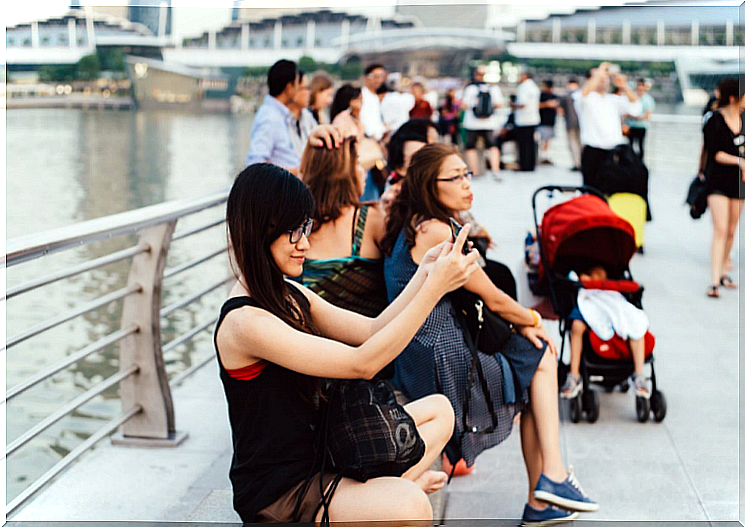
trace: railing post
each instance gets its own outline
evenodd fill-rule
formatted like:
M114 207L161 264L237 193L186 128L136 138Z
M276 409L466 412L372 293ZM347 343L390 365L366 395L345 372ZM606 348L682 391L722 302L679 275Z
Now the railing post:
M121 340L120 369L127 369L134 364L139 367L138 373L121 382L121 396L122 406L125 410L139 404L144 410L123 425L123 433L111 439L114 444L157 446L177 446L188 434L176 432L172 399L163 359L160 322L160 312L163 274L168 250L176 224L176 220L142 230L140 242L150 245L150 250L134 257L130 269L129 284L138 284L143 288L141 293L127 297L123 304L122 327L128 327L132 324L139 325L140 331Z

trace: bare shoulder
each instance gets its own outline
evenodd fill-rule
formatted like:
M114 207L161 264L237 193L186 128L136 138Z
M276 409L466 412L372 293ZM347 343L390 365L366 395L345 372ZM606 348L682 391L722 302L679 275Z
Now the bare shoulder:
M385 224L386 216L379 203L369 203L366 225L366 229L370 228L376 242L380 242L385 234Z
M452 233L450 226L439 220L435 219L429 219L416 226L416 241L417 245L421 244L428 247L431 247L440 243L452 237Z
M251 349L253 340L260 329L266 327L267 323L271 323L272 319L277 319L272 314L260 308L246 305L232 310L226 314L219 327L215 337L218 351L226 368L239 367L254 358L246 351Z

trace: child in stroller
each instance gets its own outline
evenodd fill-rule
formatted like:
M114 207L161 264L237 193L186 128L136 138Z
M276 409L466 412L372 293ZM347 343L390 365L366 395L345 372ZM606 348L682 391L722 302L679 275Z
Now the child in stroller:
M580 367L584 338L589 326L603 341L608 341L616 335L628 343L633 360L634 370L631 376L631 384L637 396L649 399L651 393L648 381L644 375L643 368L645 361L645 337L649 328L649 319L643 311L630 303L616 290L591 289L603 285L608 279L608 272L602 265L590 262L581 271L578 278L576 272L570 272L569 278L579 282L583 288L579 290L577 304L567 318L570 328L570 369L561 391L561 398L572 399L578 396L583 388Z
M654 338L647 330L649 321L641 310L643 288L633 280L628 264L636 251L635 231L631 224L614 213L601 193L593 188L549 185L536 190L532 199L538 256L533 246L532 254L539 257L536 264L531 257L530 236L526 240L526 255L535 270L527 275L530 289L537 296L549 296L550 302L541 302L535 306L547 318L556 318L560 320L561 352L559 375L562 395L568 399L570 420L578 423L584 413L591 424L598 419L600 399L596 390L591 390L589 384L599 385L611 392L618 385L623 392L629 390L629 376L635 386L637 419L641 422L647 421L651 412L658 423L664 419L667 409L665 397L657 387L654 355ZM568 193L570 199L550 206L539 219L537 200L542 195L550 201ZM566 371L563 359L564 343L572 328L570 372ZM652 371L649 380L641 373L646 362ZM594 312L601 310L605 314L598 323ZM615 297L615 304L607 304L605 297ZM608 322L619 317L619 323ZM565 383L567 373L571 379Z

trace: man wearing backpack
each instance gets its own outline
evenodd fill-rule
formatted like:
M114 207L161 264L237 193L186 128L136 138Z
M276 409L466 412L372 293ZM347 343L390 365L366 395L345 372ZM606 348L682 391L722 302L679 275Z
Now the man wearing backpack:
M476 144L479 137L483 139L484 147L488 152L492 175L500 182L500 153L495 141L495 133L502 123L501 117L497 114L496 109L503 106L503 97L500 88L496 85L490 85L484 82L484 76L487 68L483 65L479 65L475 71L473 77L473 82L466 87L463 93L463 103L466 109L464 117L463 126L467 133L465 148L466 161L471 172L478 175L480 165L476 148Z

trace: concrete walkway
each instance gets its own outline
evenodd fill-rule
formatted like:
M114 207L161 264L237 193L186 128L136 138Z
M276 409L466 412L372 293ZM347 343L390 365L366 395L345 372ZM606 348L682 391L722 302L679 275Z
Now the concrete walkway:
M695 170L699 136L696 125L660 126L650 132L648 160L652 172L650 197L655 220L646 227L645 255L635 257L630 269L646 288L644 304L657 338L656 358L659 387L668 399L668 415L663 423L637 423L632 393L600 393L600 418L596 424L571 424L564 414L561 430L562 451L566 464L573 464L585 490L602 505L599 512L583 515L583 519L627 521L737 521L743 505L739 476L738 394L739 293L725 290L718 301L703 296L709 281L708 254L712 226L709 214L700 221L691 220L681 203ZM231 453L225 401L213 362L174 392L177 429L189 432L189 437L180 448L159 450L113 447L106 440L63 473L11 520L38 521L167 521L234 522L239 520L230 507L231 493L227 474ZM510 265L518 276L523 238L532 225L531 194L541 184L580 184L580 174L567 171L569 161L560 132L551 153L558 167L542 167L530 174L506 172L502 184L485 178L474 180L474 212L498 244L493 257ZM478 457L474 473L453 480L449 488L446 511L447 523L471 525L478 519L491 526L495 519L505 519L504 525L515 525L526 499L527 480L520 452L518 430L507 441Z

